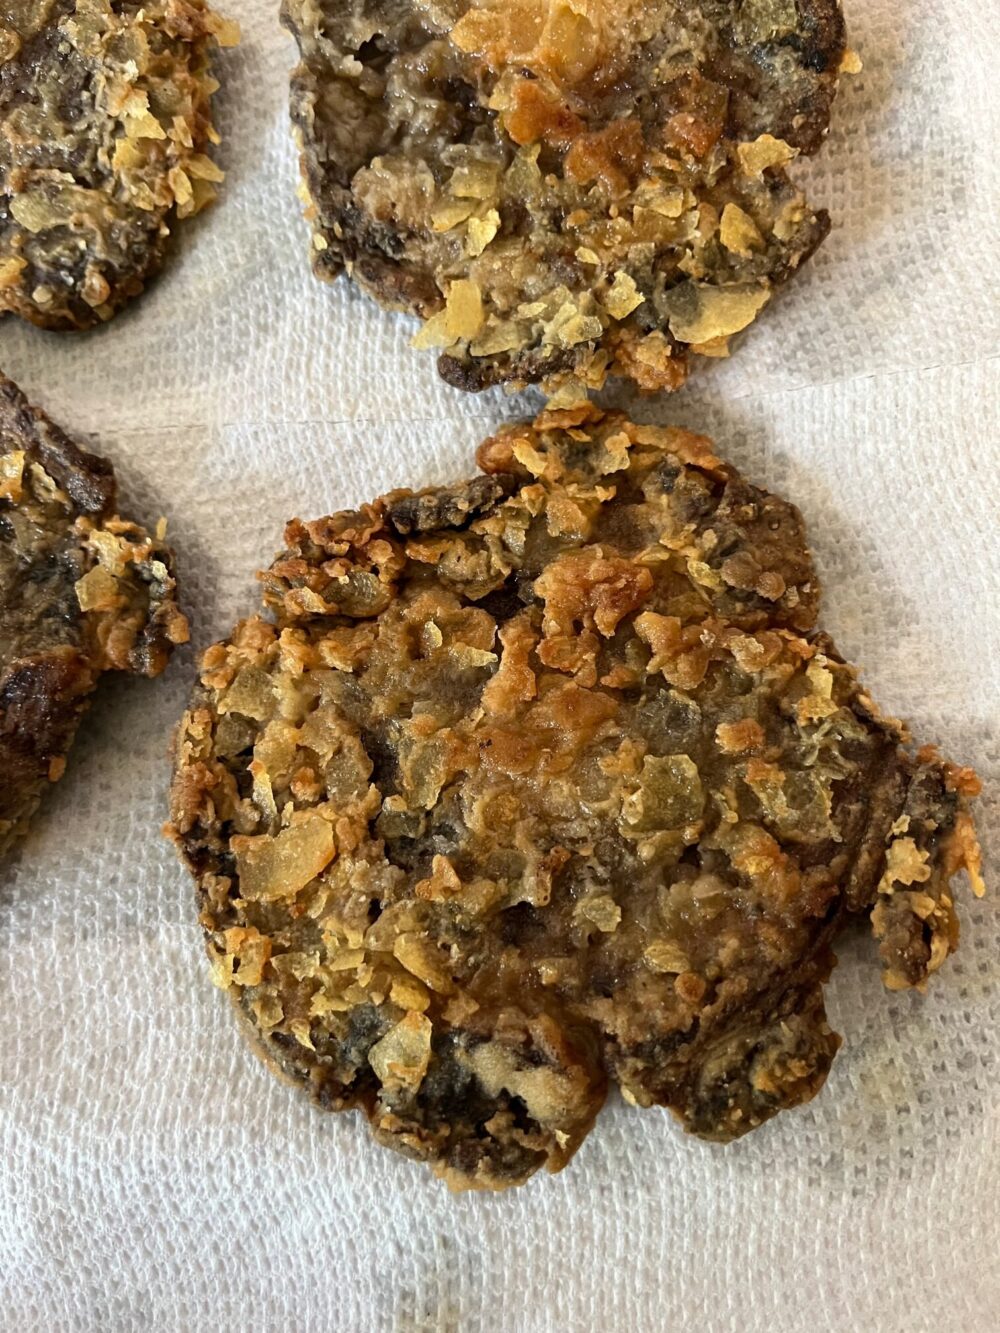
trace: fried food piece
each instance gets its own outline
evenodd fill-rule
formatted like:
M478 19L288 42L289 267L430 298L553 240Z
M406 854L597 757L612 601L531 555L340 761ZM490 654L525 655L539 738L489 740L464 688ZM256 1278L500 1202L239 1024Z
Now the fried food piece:
M361 1108L379 1141L428 1163L455 1186L501 1188L564 1165L589 1130L613 1079L633 1103L669 1106L694 1133L724 1142L817 1093L840 1041L826 1022L822 992L838 931L871 912L888 985L921 987L958 941L949 876L979 863L966 799L977 786L971 773L905 748L902 724L884 719L816 623L818 586L797 510L739 477L697 434L644 426L586 404L505 429L481 446L479 479L422 493L395 492L358 511L287 526L286 549L263 576L269 619L251 618L206 653L194 699L177 733L171 832L196 879L212 965L265 1059L327 1109Z
M464 390L571 377L595 387L610 370L648 390L675 390L686 380L690 352L719 357L820 243L830 227L827 213L811 209L785 169L792 158L818 150L826 131L846 45L838 0L457 0L419 4L366 0L284 0L283 17L297 39L302 60L292 76L291 107L301 158L316 273L331 280L343 269L382 304L426 319L415 345L441 349L440 374Z
M30 406L15 385L0 375L0 855L24 832L48 785L61 778L72 739L102 672L115 670L153 677L163 670L174 646L188 640L188 624L177 604L172 554L160 539L116 515L116 487L112 468L105 459L82 451L40 411Z
M222 173L206 154L210 145L220 142L210 119L210 97L218 86L210 71L213 47L237 41L237 27L216 16L202 0L13 0L0 10L0 313L13 312L44 329L86 329L112 317L161 266L174 220L192 215L212 200Z

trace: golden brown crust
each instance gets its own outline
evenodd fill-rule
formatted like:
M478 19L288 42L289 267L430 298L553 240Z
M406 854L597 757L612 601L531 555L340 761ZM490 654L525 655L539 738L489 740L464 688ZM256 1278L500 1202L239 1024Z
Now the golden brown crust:
M642 425L585 404L504 429L479 449L484 476L459 486L391 494L358 511L287 525L285 550L262 576L271 621L253 617L205 654L200 684L177 736L171 832L195 877L216 981L229 991L268 1059L326 1108L363 1110L378 1140L428 1163L455 1186L501 1188L565 1163L592 1125L611 1079L637 1104L669 1106L694 1133L727 1141L819 1090L840 1041L825 1020L822 995L837 932L872 911L887 984L921 985L956 943L950 875L977 862L966 802L975 780L929 753L910 754L900 725L883 718L816 624L817 584L797 511L738 476L700 435Z
M618 373L649 391L677 389L686 377L690 353L719 357L825 237L827 214L812 210L785 170L795 156L816 151L825 135L844 50L844 27L837 0L573 0L495 0L389 4L387 0L285 0L283 13L300 46L301 62L292 77L292 115L300 145L315 270L328 279L345 269L383 305L415 313L427 321L414 343L441 349L440 372L461 389L573 377L591 387Z
M23 834L47 786L61 776L76 729L102 672L115 670L156 677L164 668L175 644L187 642L188 624L176 601L172 553L160 539L115 514L116 486L109 462L81 450L40 411L30 406L15 385L0 375L0 854Z
M236 26L217 17L203 0L17 0L0 12L0 308L48 329L85 329L108 319L141 289L160 264L174 223L209 203L222 173L206 154L219 140L210 120L210 98L218 85L209 71L213 49L237 41Z

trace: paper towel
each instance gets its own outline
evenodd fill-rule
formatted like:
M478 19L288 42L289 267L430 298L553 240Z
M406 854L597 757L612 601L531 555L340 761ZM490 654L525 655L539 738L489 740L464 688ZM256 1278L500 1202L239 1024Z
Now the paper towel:
M181 653L163 681L114 683L102 691L62 781L18 855L0 871L0 1326L14 1329L435 1331L748 1330L994 1330L1000 1318L1000 968L996 863L1000 673L998 504L998 107L995 60L1000 0L917 5L898 0L847 0L852 40L866 68L844 85L827 149L802 171L836 220L832 237L726 363L706 363L677 397L640 402L637 413L706 430L741 470L802 506L825 585L824 621L886 709L911 718L916 735L979 769L987 788L978 808L995 893L979 904L962 892L963 944L924 997L883 992L868 939L848 939L828 994L832 1021L847 1041L818 1100L725 1149L684 1137L668 1115L611 1102L570 1168L504 1196L453 1196L423 1171L373 1145L359 1117L322 1115L269 1075L243 1047L224 998L210 987L188 879L157 832L165 814L166 740L194 678L193 652ZM218 207L183 228L170 269L129 311L92 336L45 335L9 321L0 326L0 367L68 429L93 436L117 466L128 513L169 517L198 650L257 603L253 572L278 548L283 520L351 505L391 487L467 476L476 442L501 419L531 411L535 397L465 396L438 381L431 356L409 350L412 322L380 311L343 281L326 288L310 276L285 104L292 45L278 25L275 0L230 0L244 44L223 59L219 110L228 178Z

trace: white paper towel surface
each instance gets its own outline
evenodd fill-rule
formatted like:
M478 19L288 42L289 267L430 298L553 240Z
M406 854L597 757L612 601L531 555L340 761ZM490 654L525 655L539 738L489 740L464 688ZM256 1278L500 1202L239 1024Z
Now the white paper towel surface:
M570 1168L504 1196L452 1196L425 1172L373 1145L358 1117L321 1115L277 1081L243 1048L224 998L210 986L188 880L157 832L165 814L166 740L194 678L194 653L182 652L163 681L114 683L103 690L62 781L17 857L0 870L0 1326L11 1329L588 1331L994 1330L1000 1322L1000 880L997 876L1000 684L997 351L1000 100L995 76L1000 0L846 0L852 38L866 69L844 87L826 151L803 170L836 221L830 240L726 363L706 363L682 394L639 404L639 413L704 429L749 477L794 499L804 511L825 586L824 621L886 709L910 717L916 735L979 769L987 790L978 808L993 895L977 904L962 889L963 947L924 997L883 992L868 939L845 940L827 1002L846 1044L819 1099L725 1150L684 1137L665 1112L630 1110L614 1097ZM310 276L285 104L292 45L277 23L276 0L229 0L245 42L222 62L221 122L228 179L219 206L184 229L169 271L131 310L92 336L46 335L9 321L0 326L0 366L69 430L92 436L116 464L128 513L169 516L198 650L256 604L253 571L277 549L284 519L349 506L391 487L467 476L477 440L502 418L526 413L536 399L462 395L437 379L432 357L409 350L412 322L383 313L343 281L325 288Z

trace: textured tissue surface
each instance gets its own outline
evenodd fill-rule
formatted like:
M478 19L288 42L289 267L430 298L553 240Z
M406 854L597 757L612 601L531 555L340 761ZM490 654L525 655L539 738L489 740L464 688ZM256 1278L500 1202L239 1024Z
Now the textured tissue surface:
M814 200L834 213L834 234L729 362L710 365L676 398L638 404L637 414L705 429L748 477L797 501L804 513L825 585L823 620L883 705L985 779L978 810L992 894L978 904L962 889L963 944L924 997L882 991L869 939L848 939L828 994L832 1021L847 1042L819 1099L725 1150L684 1137L668 1116L611 1103L569 1170L504 1197L452 1196L417 1168L373 1146L354 1117L321 1115L276 1081L243 1046L224 998L210 986L188 879L157 832L165 813L166 738L194 679L191 650L180 653L163 681L111 683L85 724L68 772L0 882L0 1324L31 1329L258 1327L274 1330L650 1330L993 1330L1000 1301L1000 978L997 881L1000 684L997 331L1000 255L995 239L1000 105L990 55L1000 20L1000 0L917 6L898 0L846 0L852 40L866 68L844 86L828 148L807 168ZM199 649L258 602L252 572L278 548L283 519L351 505L390 487L468 476L474 444L500 419L532 410L536 397L463 396L438 380L431 356L409 351L412 322L385 314L343 282L326 289L309 275L285 104L292 49L268 0L229 5L245 29L242 48L223 57L219 111L229 178L219 206L188 225L162 281L103 331L74 338L0 325L0 366L67 428L97 437L119 472L123 506L146 521L168 514Z

